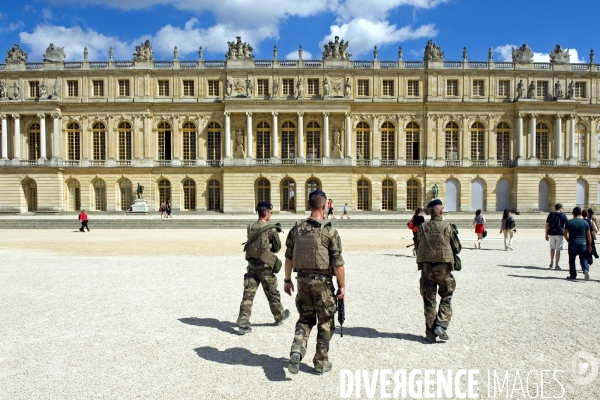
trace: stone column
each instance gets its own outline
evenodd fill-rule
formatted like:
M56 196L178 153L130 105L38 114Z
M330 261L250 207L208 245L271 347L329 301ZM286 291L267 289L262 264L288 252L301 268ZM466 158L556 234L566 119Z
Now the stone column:
M304 112L298 112L298 146L297 157L301 158L305 158L304 144L303 119Z
M590 159L590 167L597 167L598 159L597 160L598 148L598 139L596 127L597 127L597 119L592 117L590 120Z
M562 115L558 113L555 117L556 132L555 145L555 158L558 159L562 159L563 155L562 150L562 119L561 121Z
M46 132L45 119L45 115L44 113L40 113L36 115L39 117L40 125L40 159L46 160Z
M88 128L88 121L87 117L83 117L81 122L80 155L80 159L84 159L91 160L93 157L93 138L91 133Z
M157 147L156 142L151 141L152 122L152 118L149 114L143 116L142 120L143 126L143 136L142 145L144 150L143 153L146 159L158 159L157 151ZM132 132L132 142L134 147L132 153L135 154L136 139L137 133L134 129Z
M1 147L2 147L1 152L1 159L5 160L9 158L7 157L8 153L7 148L8 144L7 135L8 135L7 126L6 114L1 113L3 114L0 114L1 121L2 119L1 126L2 131L1 133L2 135L1 140L2 138Z
M518 113L517 116L517 123L516 136L517 142L516 140L517 151L516 158L523 158L523 118L522 114Z
M530 113L530 120L529 139L530 147L529 154L529 158L536 158L536 114L532 113L531 115Z
M230 158L231 156L231 125L230 121L231 113L229 112L225 112L225 131L224 146L224 150L225 158Z
M346 134L345 137L345 152L344 156L347 158L352 158L351 153L351 130L352 132L351 120L350 115L351 117L351 112L349 111L345 113L346 118L345 119Z
M576 159L577 157L576 151L574 147L575 141L575 119L576 115L574 114L570 114L569 117L569 131L568 152L568 157L571 159Z
M470 150L471 142L471 136L469 119L466 117L464 117L462 122L463 126L462 134L462 138L459 137L459 152L458 159L460 160L471 159L471 154ZM462 150L461 147L461 142L462 144Z
M173 128L172 141L172 159L177 160L181 159L182 149L182 139L179 127L179 117L174 117L172 121Z
M396 147L395 152L397 159L404 159L406 154L405 150L406 146L406 136L404 133L404 121L405 121L403 117L399 117L397 121L397 128L395 134L395 143ZM418 158L423 158L421 153ZM418 134L421 136L421 133Z
M381 137L379 129L379 125L380 121L378 116L373 116L373 124L372 129L370 133L370 150L371 160L375 159L382 160L381 147Z
M12 114L12 118L14 119L14 155L13 159L18 160L21 158L21 140L20 119L20 115L18 114Z
M252 112L246 112L247 118L247 128L246 149L246 157L251 158L253 157L252 152L252 143L253 145L252 138Z
M330 157L330 148L329 127L329 112L323 112L324 120L323 139L324 153L324 157L327 157L326 158Z
M277 158L279 158L278 134L278 112L272 112L273 118L272 140L271 149L272 147L272 157Z

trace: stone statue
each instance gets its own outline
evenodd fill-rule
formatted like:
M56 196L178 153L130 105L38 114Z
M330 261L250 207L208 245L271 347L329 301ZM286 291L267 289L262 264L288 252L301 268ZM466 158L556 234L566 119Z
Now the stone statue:
M595 55L594 54L594 50L592 49L591 48L589 57L590 59L590 64L593 64L594 63L594 59Z
M488 54L488 61L493 61L493 48L491 47L489 47Z
M563 50L560 45L557 44L550 54L550 62L554 64L566 64L570 63L570 57L569 50Z
M297 80L297 96L298 98L302 98L303 96L304 86L302 77Z
M302 45L299 45L298 53L299 59L300 60L304 59L303 58L303 50Z
M136 191L137 197L138 199L142 198L143 191L144 187L138 182Z
M273 79L272 90L272 95L273 97L277 97L279 93L279 79L275 78Z
M330 96L330 86L329 81L327 77L325 77L324 80L323 84L324 96Z
M530 99L535 99L536 95L536 89L535 80L532 80L528 87L527 94L527 98Z
M273 59L276 60L277 60L278 56L278 52L277 45L274 45L273 54Z
M150 43L150 39L145 41L138 46L136 46L136 50L134 54L134 61L143 62L154 61L154 57L152 47Z
M53 43L50 43L50 44L43 56L44 58L44 62L52 62L57 63L64 62L64 60L66 56L64 51L64 47L55 47Z
M236 36L237 42L228 42L228 47L229 49L225 56L227 60L253 60L252 52L253 48L247 43L241 41L241 36Z
M0 98L1 100L5 100L7 97L6 88L6 84L5 80L1 80L3 81L0 81Z
M443 61L444 59L444 54L441 50L441 49L437 44L432 42L432 40L428 40L427 44L425 48L424 56L423 60L426 61Z
M467 61L467 49L465 45L463 48L462 57L463 55L463 61Z
M337 129L335 132L334 130L333 136L334 142L334 146L340 146L340 141L341 135L339 131Z
M324 60L344 60L348 61L352 55L347 52L347 48L350 43L343 40L339 41L339 36L335 36L334 42L330 41L324 45L325 50L322 54Z
M175 46L174 49L174 60L177 61L178 59L178 54L179 54L177 46Z
M243 145L244 139L242 131L238 129L237 133L236 134L236 140L238 148L241 148L243 151Z
M378 51L377 46L374 46L373 57L374 55L374 60L377 60L378 58Z
M112 61L114 60L114 51L113 47L110 47L109 50L109 60Z
M203 47L201 46L199 46L198 54L199 60L203 60Z
M15 80L13 87L13 98L14 100L18 100L20 96L20 87L16 81Z
M44 79L42 79L39 86L39 98L43 100L48 98L47 89L46 83L45 83Z
M87 47L84 47L84 54L83 52L84 57L84 61L88 61L89 54L88 49Z
M521 79L517 85L516 91L517 93L515 100L515 101L523 97L524 91L524 85L522 80Z
M526 45L528 44L523 44L522 46L516 49L512 47L512 59L514 63L529 63L533 62L533 51Z
M247 97L251 97L253 92L253 86L252 77L250 77L246 79L246 95Z
M7 50L7 56L5 60L6 63L25 63L27 59L27 55L25 51L22 49L20 49L18 44L14 44L12 49Z
M60 94L59 81L57 78L54 82L52 93L52 98L56 98L59 97Z
M571 80L568 86L567 93L567 99L573 99L574 97L574 82L575 81Z
M558 80L555 84L555 99L562 99L564 98L563 91L562 89L559 81Z
M438 197L439 190L437 184L434 184L432 188L433 198L433 199L437 199Z
M225 92L227 97L231 96L232 92L232 89L233 85L231 77L227 77L226 84Z
M403 53L402 46L399 46L398 53L398 60L401 61L402 59Z
M350 78L348 77L345 82L345 94L346 96L350 96L351 92L351 85Z

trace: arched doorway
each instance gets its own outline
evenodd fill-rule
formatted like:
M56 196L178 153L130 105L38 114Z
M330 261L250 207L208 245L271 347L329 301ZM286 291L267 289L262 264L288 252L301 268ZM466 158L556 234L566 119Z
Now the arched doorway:
M496 211L502 211L506 209L510 209L510 182L506 179L500 179L497 184L496 196L497 200L497 204Z
M446 192L445 201L445 207L444 205L446 211L458 211L458 202L459 182L455 179L449 179L445 184L445 194Z
M306 210L310 210L310 208L308 204L309 194L315 190L319 189L323 190L321 182L317 179L316 178L312 178L306 181Z
M407 189L406 198L406 208L409 210L414 210L419 207L420 202L419 201L419 182L415 179L410 179L407 183L406 191Z
M394 183L391 179L387 179L382 182L382 203L381 201L382 210L389 211L393 211L395 207L394 206Z
M33 212L37 211L37 185L34 179L27 179L23 184L23 188L27 206L27 212Z
M295 211L295 206L296 184L294 180L289 178L283 180L281 184L281 211Z
M184 202L184 210L192 211L196 210L196 184L194 180L188 178L183 182Z
M71 179L67 184L68 188L68 192L69 200L68 198L69 211L77 211L81 209L80 196L80 185L79 181L75 179Z
M547 179L542 179L539 184L538 207L538 211L549 211L550 207L549 190L549 183Z
M208 201L207 207L209 211L221 211L221 185L219 181L215 179L213 179L208 182L207 188L208 192L208 197L207 201Z
M169 180L165 179L161 179L158 183L159 197L160 206L161 205L166 201L171 199L171 185Z
M106 205L107 201L106 192L106 185L105 181L101 179L97 179L97 180L93 182L94 194L94 211L106 211Z
M123 212L127 210L133 205L134 201L133 187L132 182L128 179L124 179L119 182L120 196L120 208Z
M270 204L270 183L268 179L262 178L256 182L256 201L255 205L261 202L269 202Z
M357 182L357 209L367 211L370 209L370 186L369 181L365 179L362 179Z
M587 201L587 182L581 179L578 179L576 183L576 205L580 207L586 206L588 202Z
M471 211L475 211L479 209L484 210L484 190L485 184L483 180L479 179L474 179L471 184Z

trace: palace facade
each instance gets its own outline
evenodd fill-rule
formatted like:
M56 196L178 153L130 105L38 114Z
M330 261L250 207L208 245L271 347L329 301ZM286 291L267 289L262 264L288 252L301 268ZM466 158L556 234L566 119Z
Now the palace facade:
M167 198L175 211L253 212L256 202L270 200L276 212L306 212L308 193L317 188L324 190L338 208L347 202L350 210L409 211L430 201L437 190L448 211L494 210L547 211L554 202L595 207L599 204L600 67L593 62L574 65L559 45L554 49L548 63L534 63L527 45L513 50L513 62L494 62L491 52L488 61L468 61L465 49L462 61L445 61L439 47L428 42L423 61L403 61L401 50L397 61L378 61L376 49L372 61L351 61L342 40L326 44L322 60L303 60L301 49L298 60L278 60L276 48L272 60L254 60L251 47L240 41L230 42L225 61L204 61L201 47L198 61L180 61L175 48L173 61L155 61L149 41L137 47L132 61L109 61L90 61L64 62L64 51L51 45L40 63L26 63L26 53L17 46L9 50L5 65L0 63L0 213L76 211L82 208L94 211L126 211L133 203L138 182L152 211Z

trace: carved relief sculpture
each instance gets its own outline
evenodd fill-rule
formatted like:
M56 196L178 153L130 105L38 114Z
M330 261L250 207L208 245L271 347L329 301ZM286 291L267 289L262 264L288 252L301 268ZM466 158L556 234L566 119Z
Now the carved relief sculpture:
M18 100L20 96L20 87L16 81L15 80L13 87L13 100Z
M54 82L52 93L52 98L57 98L60 96L60 92L59 81L57 78Z
M524 85L522 80L521 79L517 85L516 91L517 95L516 96L515 101L522 97L523 97L524 91Z
M229 97L230 97L232 93L232 89L233 85L231 77L227 77L226 84L226 96Z
M246 79L246 95L247 97L251 97L253 92L253 86L252 77L250 77Z
M45 81L42 79L39 85L39 97L41 100L48 99L47 88Z
M0 82L0 100L4 100L7 99L6 87L6 83L4 80Z
M244 139L242 131L238 129L236 133L236 140L237 144L236 151L234 155L235 158L245 158L244 148L243 145Z
M351 85L350 78L348 77L345 82L345 94L346 96L350 96L351 92Z
M242 41L240 36L236 36L237 42L228 42L228 47L229 49L225 56L227 60L253 60L252 52L253 48L247 43Z
M64 51L64 47L57 47L52 43L50 43L50 44L43 56L44 60L44 62L50 62L59 63L64 62L64 60L66 56Z
M423 60L426 61L443 61L444 59L444 54L441 50L440 46L439 46L435 43L432 42L432 40L428 40L427 44L425 48L424 56Z
M25 63L27 59L27 55L25 51L22 49L20 49L18 44L14 44L12 49L7 50L7 56L5 60L5 62L10 64L19 63Z
M567 99L573 99L574 97L574 82L575 81L571 80L568 86L567 93Z
M330 96L330 86L328 78L327 77L324 79L323 86L324 96Z
M347 52L347 48L350 43L343 40L339 41L339 36L335 36L334 41L330 41L324 45L325 50L322 54L324 60L344 60L348 61L352 55Z
M273 80L272 89L272 95L271 97L275 99L278 97L279 89L279 80L278 78L274 78Z
M566 64L570 63L570 57L569 50L563 50L560 45L557 44L550 54L550 62L556 64Z
M563 91L562 89L559 81L558 80L555 84L555 99L562 99L564 98Z
M512 48L512 58L514 63L529 63L533 62L533 51L526 45L528 44L523 44L521 47L517 48Z
M333 136L334 142L334 146L340 146L340 142L341 134L337 129L335 132L334 130Z
M304 85L302 77L297 80L297 96L298 98L302 98L303 97Z
M527 94L527 98L530 99L535 99L536 93L536 89L535 80L532 80L532 81L528 87Z
M134 57L134 61L143 62L154 61L154 57L152 47L149 40L147 40L136 47L136 51L133 55Z

